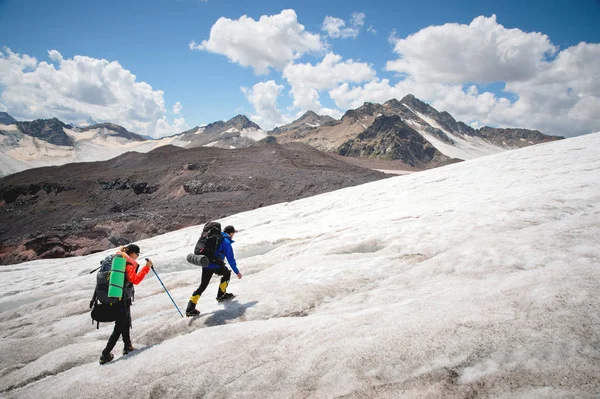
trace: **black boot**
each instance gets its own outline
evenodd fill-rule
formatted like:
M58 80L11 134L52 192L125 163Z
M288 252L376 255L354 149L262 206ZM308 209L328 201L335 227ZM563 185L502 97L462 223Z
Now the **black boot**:
M235 296L234 294L230 293L223 293L222 295L216 298L218 302L221 302L230 300L234 298Z
M190 317L191 316L196 316L200 314L201 313L197 310L196 309L196 305L191 299L188 303L186 310L186 316Z
M102 365L111 361L114 359L114 354L113 356L111 352L107 353L107 354L103 351L101 356L99 360L100 365Z
M131 343L129 345L125 345L123 351L123 355L127 355L127 354L136 350L137 349L133 347Z

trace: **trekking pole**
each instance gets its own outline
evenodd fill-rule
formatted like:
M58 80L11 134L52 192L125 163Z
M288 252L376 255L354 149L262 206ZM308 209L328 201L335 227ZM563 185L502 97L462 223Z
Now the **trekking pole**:
M100 269L102 266L101 264L101 266L89 272L89 274L91 274L96 271Z
M173 299L165 286L160 278L156 272L153 267L151 268L158 280L166 292L169 297L176 308L178 312L181 316L182 318L184 317L180 310Z

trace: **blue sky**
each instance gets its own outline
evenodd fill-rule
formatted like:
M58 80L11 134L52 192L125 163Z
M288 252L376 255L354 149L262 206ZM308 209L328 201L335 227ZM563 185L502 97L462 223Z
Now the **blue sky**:
M164 0L92 1L0 0L0 108L21 120L56 116L74 124L91 117L98 121L112 121L139 133L161 136L244 113L266 129L291 121L308 109L336 117L366 101L381 102L410 93L476 127L484 125L533 128L549 134L575 135L600 130L596 115L600 114L600 28L600 2L596 0L564 1L473 1L451 2L437 0L380 2L332 1L286 1Z

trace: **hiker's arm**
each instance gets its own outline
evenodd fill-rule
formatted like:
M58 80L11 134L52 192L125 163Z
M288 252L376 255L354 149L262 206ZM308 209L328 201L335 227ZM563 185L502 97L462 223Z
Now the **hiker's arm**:
M229 264L236 275L239 274L239 270L238 270L232 247L231 245L226 245L225 248L225 255Z
M128 281L129 281L136 285L140 283L149 272L151 268L147 265L146 265L136 274L134 266L127 264L126 269L126 273Z

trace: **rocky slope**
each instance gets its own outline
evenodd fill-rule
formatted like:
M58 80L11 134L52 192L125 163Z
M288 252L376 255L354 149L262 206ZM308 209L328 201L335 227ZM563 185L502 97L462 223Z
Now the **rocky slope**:
M59 146L65 146L72 147L74 144L74 140L70 136L66 134L65 129L71 128L71 126L65 124L56 118L45 120L41 119L30 122L15 122L20 132L24 134L47 142Z
M8 125L13 124L17 122L12 116L5 112L0 112L0 124Z
M259 126L252 122L245 116L238 115L228 121L220 121L212 123L203 127L197 127L177 135L171 136L183 143L184 147L189 148L205 146L230 149L247 147L260 140L268 136Z
M371 125L354 139L349 140L338 148L338 154L344 156L374 158L393 160L399 160L412 167L428 166L433 162L443 162L449 160L420 135L403 122L399 115L392 116L381 116L375 119Z
M188 226L200 224L210 220L272 204L289 201L383 178L389 175L351 165L304 144L294 143L283 145L263 143L246 148L230 150L203 147L187 149L167 145L146 153L129 152L111 160L91 163L73 163L61 166L32 169L0 178L0 264L12 263L39 258L61 257L87 254Z
M118 137L133 141L144 141L148 140L144 137L129 131L125 128L119 125L111 123L104 123L100 124L95 124L85 127L78 129L79 132L86 132L98 130L100 135Z
M308 111L298 119L289 124L277 127L270 132L272 134L277 135L291 130L295 130L297 132L310 131L320 127L321 126L334 125L340 123L335 119L326 115L319 115L312 111Z
M522 129L505 129L485 128L478 130L456 120L448 112L438 112L435 108L411 95L407 95L402 100L392 99L383 104L366 103L357 109L347 111L340 121L308 129L297 127L271 131L279 142L305 142L324 151L365 159L384 160L401 160L409 167L428 168L451 162L468 159L534 144L561 139L562 137L547 136L539 132ZM435 157L426 151L415 151L417 147L390 146L390 123L389 117L397 117L396 122L402 122L402 130L407 137L418 135L437 151ZM374 131L382 127L386 130L377 135ZM369 138L368 142L363 139Z

